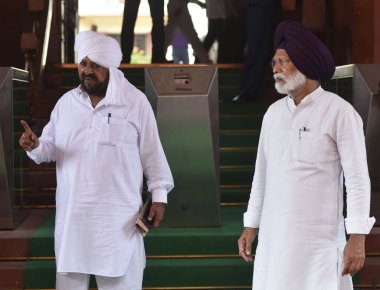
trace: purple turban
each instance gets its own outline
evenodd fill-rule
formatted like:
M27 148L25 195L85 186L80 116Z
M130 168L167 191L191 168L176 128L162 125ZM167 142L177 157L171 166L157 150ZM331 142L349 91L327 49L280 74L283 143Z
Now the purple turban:
M274 49L276 50L280 48L284 49L287 53L292 61L300 72L302 72L307 78L323 82L331 79L335 71L335 63L333 57L328 49L319 38L297 21L288 20L279 24L276 29L274 37Z

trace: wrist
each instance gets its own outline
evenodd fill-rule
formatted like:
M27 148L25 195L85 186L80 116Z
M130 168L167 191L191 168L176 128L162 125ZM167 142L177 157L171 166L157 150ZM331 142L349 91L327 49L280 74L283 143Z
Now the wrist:
M244 230L247 231L255 233L257 233L258 229L257 228L245 227L244 226Z
M364 234L350 234L349 239L349 240L364 241L365 241L366 235Z
M33 150L37 148L40 144L38 137L35 142L33 144L32 148Z

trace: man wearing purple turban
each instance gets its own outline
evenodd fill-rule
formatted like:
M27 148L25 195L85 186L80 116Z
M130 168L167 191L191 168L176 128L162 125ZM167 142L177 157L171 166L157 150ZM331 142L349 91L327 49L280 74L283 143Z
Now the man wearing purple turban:
M141 289L145 258L143 238L135 226L142 203L141 193L144 174L147 180L148 191L152 193L152 205L148 219L153 219L154 227L158 227L163 217L168 192L173 188L172 176L160 142L155 118L151 107L145 95L126 80L124 75L118 68L123 57L116 39L91 31L86 31L78 34L76 38L76 46L78 54L78 70L80 85L62 96L54 108L49 122L45 127L39 139L23 120L24 131L19 142L30 158L37 163L55 161L57 173L55 240L55 250L57 271L56 290L88 290L90 274L95 275L98 289L109 290Z
M276 28L274 44L275 54L271 62L277 91L288 96L272 104L264 116L250 198L247 211L244 215L244 230L238 242L240 256L247 261L252 261L252 244L258 234L258 242L254 265L253 286L254 290L353 290L351 276L363 267L365 255L365 237L370 231L375 221L373 217L369 219L370 199L370 182L368 172L362 119L350 104L338 96L322 89L320 84L333 76L335 69L334 61L328 49L315 35L296 21L285 21ZM347 193L347 217L343 218L343 175ZM346 242L345 230L350 237Z

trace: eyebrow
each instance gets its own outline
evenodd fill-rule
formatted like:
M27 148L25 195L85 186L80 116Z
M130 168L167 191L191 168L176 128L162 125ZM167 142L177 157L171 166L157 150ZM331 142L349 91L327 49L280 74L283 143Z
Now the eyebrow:
M87 65L89 62L91 66L94 67L100 67L104 68L104 67L98 64L97 63L90 60L86 60L84 59L78 64L83 65Z

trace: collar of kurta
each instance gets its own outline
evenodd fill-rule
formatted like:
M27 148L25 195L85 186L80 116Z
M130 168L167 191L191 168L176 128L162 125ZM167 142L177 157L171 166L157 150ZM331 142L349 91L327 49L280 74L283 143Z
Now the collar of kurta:
M317 101L317 99L324 91L322 87L320 85L318 88L308 95L303 98L298 106L296 106L294 101L292 97L288 96L287 95L287 99L286 99L288 107L291 112L294 112L297 107L302 106L304 106L303 107L313 103L315 101Z

